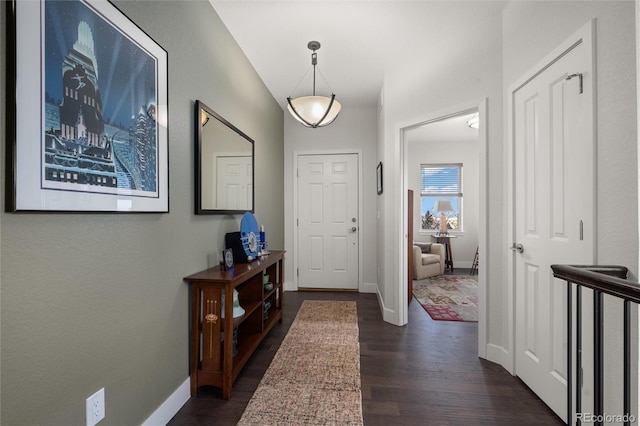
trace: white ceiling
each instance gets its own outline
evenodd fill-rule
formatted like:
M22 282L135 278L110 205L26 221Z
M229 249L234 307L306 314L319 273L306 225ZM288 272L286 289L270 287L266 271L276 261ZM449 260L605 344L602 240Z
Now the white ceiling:
M473 113L456 116L441 120L417 127L406 132L405 137L406 141L410 143L438 143L477 141L479 137L479 130L468 127L467 122L474 114Z
M398 0L374 1L369 0L349 1L330 0L318 1L289 0L281 1L256 0L210 0L214 8L275 98L285 108L287 95L295 97L311 92L311 82L303 82L295 93L291 93L310 66L311 51L307 47L308 41L317 40L323 45L318 52L318 68L344 108L375 106L381 89L385 70L405 66L411 60L433 60L435 66L453 55L463 54L484 41L476 36L471 40L465 36L465 30L481 24L500 15L507 2L494 0L445 1L427 0L402 1ZM320 95L325 86L318 80L317 87Z

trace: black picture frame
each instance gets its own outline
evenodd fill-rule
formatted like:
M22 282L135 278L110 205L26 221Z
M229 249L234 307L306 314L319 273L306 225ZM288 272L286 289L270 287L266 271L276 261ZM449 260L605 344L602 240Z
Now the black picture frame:
M383 193L383 166L382 162L379 162L376 169L377 192L378 196L379 195Z
M246 212L255 213L255 141L200 100L195 101L195 168L195 215L222 214L242 214ZM218 162L222 161L226 163L241 160L250 161L250 166L245 163L229 164L236 167L233 178L238 179L242 178L250 180L244 182L234 181L239 196L235 198L239 204L244 199L248 205L243 206L239 205L231 206L226 205L225 186L219 181L224 175L217 173L227 169L227 167L221 167Z
M34 1L11 1L7 3L7 160L6 211L11 212L157 212L169 212L168 143L168 53L113 4L106 0Z

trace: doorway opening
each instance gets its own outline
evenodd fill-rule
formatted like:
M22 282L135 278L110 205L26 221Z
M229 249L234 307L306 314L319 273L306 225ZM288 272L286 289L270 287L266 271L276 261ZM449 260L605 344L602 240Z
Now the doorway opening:
M400 127L399 131L400 149L400 163L399 167L401 186L399 193L401 197L399 204L402 210L399 215L402 229L400 279L398 300L400 300L399 315L402 323L408 323L408 299L413 296L408 291L408 280L410 272L407 267L410 254L408 247L408 189L414 189L415 216L422 214L422 202L429 203L428 197L422 198L420 184L414 181L420 178L420 165L415 162L430 162L428 157L416 159L414 144L419 144L423 133L433 133L437 130L446 128L445 122L460 122L462 117L478 114L477 157L474 165L477 175L477 184L476 207L477 211L476 224L467 224L475 227L472 238L477 241L473 248L472 260L476 250L486 266L487 256L487 231L488 227L487 198L487 122L486 118L487 102L484 98L481 102L471 103L416 120ZM478 270L478 353L480 357L486 358L486 268L481 264ZM421 238L428 239L433 232L428 230L422 230L422 224L414 218L413 237L415 241ZM447 149L447 142L440 136L440 141L434 140L428 142L434 152ZM464 261L459 266L465 266ZM466 179L474 179L470 176Z

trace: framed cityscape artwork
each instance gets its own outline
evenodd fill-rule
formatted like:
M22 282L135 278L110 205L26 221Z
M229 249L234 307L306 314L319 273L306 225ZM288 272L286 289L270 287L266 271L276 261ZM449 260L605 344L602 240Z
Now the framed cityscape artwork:
M168 212L168 163L167 52L111 3L104 0L40 1L8 2L7 107L7 178L6 211Z

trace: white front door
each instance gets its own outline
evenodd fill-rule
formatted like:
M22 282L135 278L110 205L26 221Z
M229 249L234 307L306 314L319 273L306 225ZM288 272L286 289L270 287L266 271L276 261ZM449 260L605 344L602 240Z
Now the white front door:
M554 59L533 78L513 92L514 180L514 243L524 251L514 250L515 299L516 322L515 327L516 373L558 416L567 421L567 353L566 284L554 278L550 264L592 264L594 260L594 190L593 117L591 59L590 46L580 43Z
M359 254L358 241L359 224L358 211L358 154L334 154L329 155L298 155L298 248L298 288L335 289L358 289L358 258Z
M217 185L216 208L230 210L252 210L253 183L252 168L252 156L216 156L216 167L217 173L216 177Z

